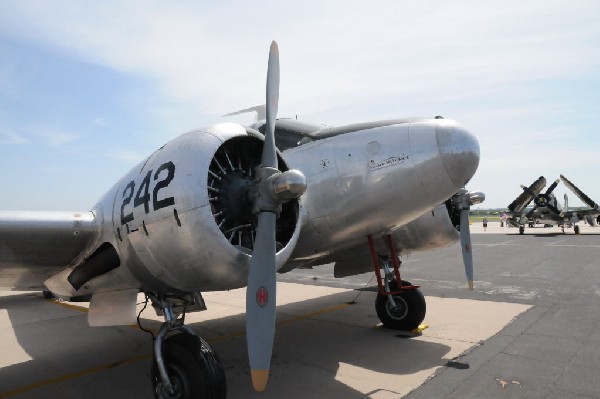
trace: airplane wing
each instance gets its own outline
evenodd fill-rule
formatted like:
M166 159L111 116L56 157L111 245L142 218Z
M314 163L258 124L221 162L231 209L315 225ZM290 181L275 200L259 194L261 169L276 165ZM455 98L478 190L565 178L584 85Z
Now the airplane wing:
M507 208L513 213L521 213L527 206L541 191L545 187L546 183L546 179L541 175L537 180L532 183L529 187L523 187L523 191Z
M48 212L0 211L0 286L21 289L40 289L44 280L64 268L83 251L93 238L97 230L96 216L91 212Z
M595 210L591 209L583 209L579 210L573 209L574 210L564 211L562 213L563 215L565 220L570 220L573 215L576 215L579 220L583 220L587 216L596 217L600 215L600 211Z
M596 211L600 210L600 206L596 203L584 193L576 186L564 176L561 173L560 177L564 184L572 191L576 194L579 199L591 208Z

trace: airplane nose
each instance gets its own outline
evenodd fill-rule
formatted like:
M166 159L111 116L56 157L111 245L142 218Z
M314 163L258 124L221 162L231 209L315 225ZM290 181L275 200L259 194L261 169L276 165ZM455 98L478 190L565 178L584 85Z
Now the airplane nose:
M440 125L436 126L436 136L440 154L448 175L454 184L459 188L465 186L475 173L479 164L480 152L479 144L475 136L460 126L454 125Z

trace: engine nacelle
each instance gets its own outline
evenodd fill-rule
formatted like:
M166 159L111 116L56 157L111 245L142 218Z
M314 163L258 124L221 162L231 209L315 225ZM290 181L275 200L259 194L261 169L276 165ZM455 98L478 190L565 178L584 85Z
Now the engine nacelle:
M205 130L194 131L183 135L166 144L126 175L104 200L114 202L104 209L113 209L111 230L123 267L127 268L145 290L177 291L188 292L232 289L246 285L249 263L253 248L256 225L251 205L247 198L247 192L254 177L254 167L259 164L262 150L262 136L237 124L219 124ZM294 199L284 204L278 221L276 235L278 244L277 269L285 263L298 238L301 224L301 211L298 201ZM287 170L284 161L279 157L279 170Z
M452 245L457 242L459 236L450 219L445 205L441 204L432 210L404 226L391 232L398 254L405 255L415 251L425 251ZM372 257L365 239L364 244L344 251L339 252L318 260L315 264L321 264L335 262L334 273L337 278L373 271ZM374 244L377 252L383 254L390 253L386 243L383 239L375 239Z

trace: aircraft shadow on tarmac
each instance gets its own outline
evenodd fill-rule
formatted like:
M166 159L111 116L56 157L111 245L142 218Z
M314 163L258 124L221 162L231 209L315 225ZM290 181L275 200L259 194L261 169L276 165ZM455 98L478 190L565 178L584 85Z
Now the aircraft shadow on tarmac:
M374 294L363 293L357 304L324 314L303 318L299 316L315 310L343 304L356 295L354 290L278 306L278 322L293 317L291 321L278 324L274 347L270 385L265 393L257 394L251 388L247 359L245 336L236 333L244 330L245 314L195 322L188 317L188 325L212 344L218 354L226 371L230 397L261 398L288 397L325 397L364 398L364 394L339 381L338 371L343 366L360 373L361 369L393 375L405 375L445 364L444 356L450 351L450 347L439 343L399 338L397 331L373 327L378 323L373 304ZM89 369L89 373L33 389L19 398L48 397L58 395L62 398L80 397L83 389L90 398L111 397L147 398L152 396L149 378L151 363L151 341L146 333L131 327L92 328L87 326L86 315L79 311L65 308L41 299L41 295L19 294L0 298L0 314L4 308L8 313L12 327L0 321L0 329L14 331L13 343L5 340L2 345L10 345L12 354L3 357L4 367L0 368L0 397L8 397L7 392L44 381L58 379ZM161 325L157 321L142 319L142 326L156 329ZM11 364L10 356L21 358Z

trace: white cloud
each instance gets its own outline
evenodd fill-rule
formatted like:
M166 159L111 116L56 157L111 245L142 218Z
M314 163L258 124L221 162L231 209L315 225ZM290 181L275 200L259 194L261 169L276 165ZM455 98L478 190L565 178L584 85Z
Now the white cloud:
M593 0L572 2L554 0L485 2L461 1L365 1L298 2L292 6L274 0L250 3L240 1L167 3L156 0L132 1L4 1L0 4L0 32L37 42L84 60L154 82L157 99L145 112L175 121L173 125L190 126L198 115L209 116L214 123L224 113L263 103L268 46L271 39L278 39L281 52L281 115L303 117L330 124L415 115L433 115L439 112L462 122L479 136L482 149L482 164L474 182L487 191L489 204L504 204L514 188L542 174L549 176L563 166L577 171L599 167L593 144L581 146L576 123L583 118L573 104L566 104L561 96L547 96L549 82L566 82L591 74L597 84L600 64L600 7ZM117 151L106 155L128 161L139 161L143 155ZM75 139L75 135L54 136L55 146ZM589 195L600 201L600 190ZM557 120L567 114L570 121Z
M95 117L92 122L94 126L102 127L106 127L110 126L110 125L106 119L101 117Z
M4 130L0 128L0 144L23 144L27 143L27 140L23 137L11 131L5 130Z
M47 146L51 147L55 147L62 146L76 140L80 137L75 134L67 133L46 128L38 130L35 134L40 137Z
M534 79L544 79L576 73L599 61L595 43L586 39L600 31L591 22L598 13L592 2L569 3L556 1L483 3L463 2L364 2L354 1L295 4L292 18L277 1L250 5L234 1L209 4L167 3L155 1L131 2L68 2L68 6L35 1L4 2L5 30L35 40L42 40L87 60L155 80L167 95L187 103L199 105L205 113L218 114L262 102L268 40L275 38L280 41L282 52L282 112L301 104L310 112L362 102L368 104L392 97L403 99L400 103L431 98L432 93L448 98L476 96Z

